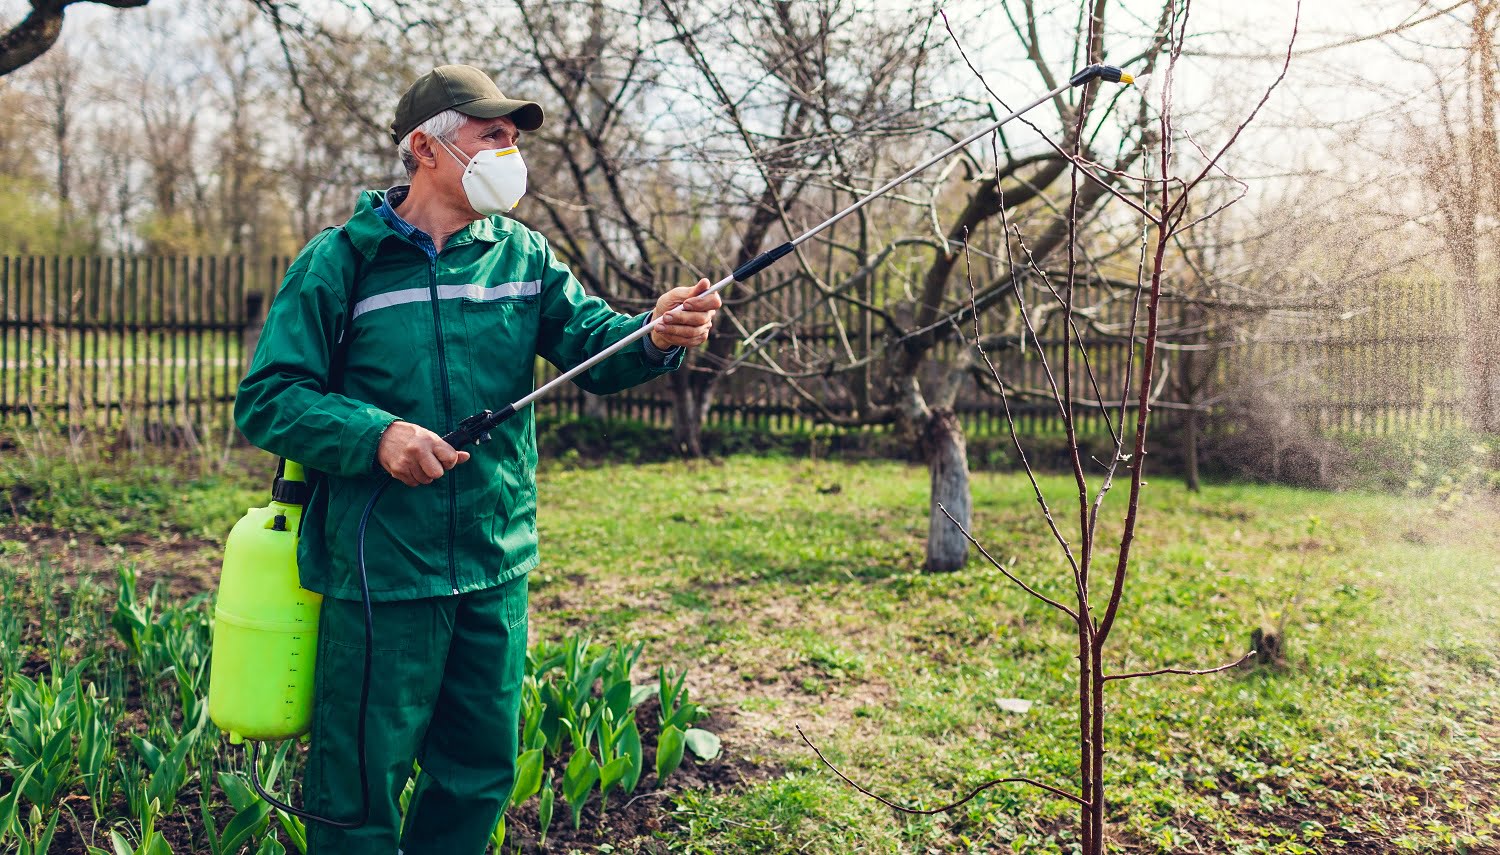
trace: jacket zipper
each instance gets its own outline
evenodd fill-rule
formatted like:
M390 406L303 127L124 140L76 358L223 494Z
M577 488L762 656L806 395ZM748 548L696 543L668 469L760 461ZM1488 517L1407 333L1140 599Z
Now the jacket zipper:
M441 383L444 402L444 433L453 430L451 397L446 366L444 341L440 317L440 304L437 288L437 255L432 255L430 262L430 293L433 315ZM454 549L454 542L456 538L456 484L453 475L444 478L447 483L449 499L449 517L448 522L447 555L451 589L453 594L459 594L456 581L456 565Z

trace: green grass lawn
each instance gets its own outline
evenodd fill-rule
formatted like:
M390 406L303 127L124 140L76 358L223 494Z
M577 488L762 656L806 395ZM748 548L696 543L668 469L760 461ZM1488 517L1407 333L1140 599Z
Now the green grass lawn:
M669 646L670 658L697 663L690 681L708 703L733 712L730 749L778 763L786 773L727 794L694 794L679 800L680 838L701 852L1068 851L1069 806L1016 785L990 790L949 817L906 819L850 790L820 766L793 729L799 724L843 771L875 791L914 805L938 805L988 778L1022 774L1076 789L1076 694L1072 627L984 563L945 577L920 574L926 471L891 463L847 465L738 458L726 462L544 471L540 477L543 566L534 578L535 627L546 636L583 624ZM1109 793L1115 841L1148 851L1322 852L1341 840L1377 851L1462 851L1500 836L1500 779L1500 530L1494 510L1401 497L1329 494L1263 486L1210 486L1196 496L1171 479L1150 479L1132 579L1106 661L1116 670L1217 665L1247 651L1252 628L1285 626L1287 665L1206 677L1171 676L1109 684ZM975 532L997 558L1044 593L1063 598L1070 582L1022 476L982 473L975 478ZM1043 480L1056 505L1069 494L1070 478ZM1000 711L1001 697L1033 701L1025 715Z
M551 642L586 629L602 641L645 640L644 666L685 665L693 698L711 708L732 785L681 789L660 800L661 830L576 851L743 853L1070 852L1070 805L1019 785L993 787L950 815L905 817L857 793L821 765L796 733L799 726L843 772L881 795L915 806L938 805L993 777L1023 775L1076 791L1075 641L1067 622L978 559L960 574L921 574L928 474L909 465L734 457L722 461L580 468L547 462L539 474L542 565L532 574L532 633ZM1257 626L1284 632L1286 664L1202 677L1173 676L1109 683L1107 776L1112 845L1135 852L1483 852L1500 846L1500 512L1489 498L1333 494L1254 485L1212 485L1193 495L1171 478L1151 478L1123 609L1105 658L1112 671L1217 665L1243 655ZM0 469L0 494L30 481L25 522L6 527L0 562L23 573L48 549L68 574L113 577L115 563L134 558L188 590L214 570L215 543L248 503L261 504L268 459L257 455L246 469L176 482L164 469ZM998 560L1046 594L1065 597L1071 583L1022 475L976 473L974 531ZM1066 503L1072 479L1043 479L1055 507ZM1106 505L1108 544L1125 497L1121 487ZM1001 710L1001 698L1031 701L1025 714ZM36 522L61 528L32 542Z

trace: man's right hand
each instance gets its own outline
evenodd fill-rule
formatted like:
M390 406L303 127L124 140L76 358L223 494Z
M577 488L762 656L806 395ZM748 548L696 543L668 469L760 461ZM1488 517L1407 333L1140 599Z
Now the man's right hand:
M409 486L429 484L441 477L446 471L470 458L469 452L456 450L437 434L418 425L403 421L395 421L383 432L377 451L377 459L381 466L396 479Z

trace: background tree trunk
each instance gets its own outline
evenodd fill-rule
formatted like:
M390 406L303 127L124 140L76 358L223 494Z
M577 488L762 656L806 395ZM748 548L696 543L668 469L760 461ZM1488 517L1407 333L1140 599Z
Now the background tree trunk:
M673 443L683 457L695 458L703 455L702 425L708 409L699 399L699 391L691 381L689 373L685 368L674 372L670 376L673 404Z
M969 541L941 510L939 504L967 531L970 526L972 501L970 491L966 444L961 425L954 410L949 408L933 408L924 428L920 445L929 469L931 492L926 567L927 572L951 572L964 568L969 557Z
M1184 436L1185 472L1186 486L1190 491L1198 492L1200 488L1199 477L1199 462L1198 443L1200 427L1200 412L1196 409L1189 409L1184 416Z

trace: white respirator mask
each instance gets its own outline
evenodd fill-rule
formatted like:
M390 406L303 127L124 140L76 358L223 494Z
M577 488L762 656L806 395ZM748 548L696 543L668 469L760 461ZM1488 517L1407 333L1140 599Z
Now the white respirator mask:
M527 174L526 166L516 146L506 148L481 150L467 160L462 183L468 202L477 213L486 216L504 214L513 209L525 193ZM433 138L462 164L461 153L439 138Z

